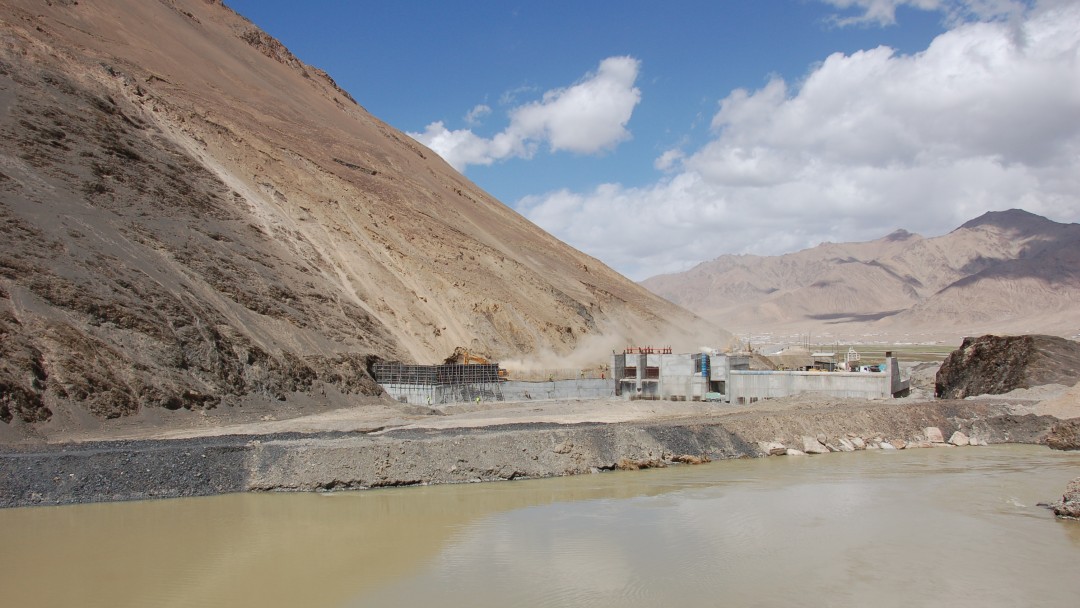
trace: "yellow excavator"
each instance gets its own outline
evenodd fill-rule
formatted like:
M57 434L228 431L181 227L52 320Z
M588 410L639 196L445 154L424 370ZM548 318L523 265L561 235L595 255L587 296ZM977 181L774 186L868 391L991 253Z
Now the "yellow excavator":
M466 365L477 364L488 365L493 364L487 358L477 355L471 355L467 349L458 347L451 356L445 360L445 364L461 364ZM508 380L508 371L500 367L497 371L498 377L502 380Z

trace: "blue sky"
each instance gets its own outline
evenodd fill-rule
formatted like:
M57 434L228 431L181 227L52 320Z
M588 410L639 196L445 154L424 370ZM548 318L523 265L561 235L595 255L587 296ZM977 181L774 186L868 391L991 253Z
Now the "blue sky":
M870 240L902 227L932 237L986 211L1021 207L1059 221L1080 221L1080 2L1061 0L1027 3L1010 0L791 0L707 2L384 2L227 0L227 4L282 41L302 60L326 70L370 112L430 146L481 187L565 241L635 279L683 269L725 253L779 254L830 241Z

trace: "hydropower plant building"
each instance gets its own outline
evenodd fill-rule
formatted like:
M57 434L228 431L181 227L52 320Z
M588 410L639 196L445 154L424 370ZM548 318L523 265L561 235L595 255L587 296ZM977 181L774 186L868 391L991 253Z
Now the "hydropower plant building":
M880 399L904 396L909 392L909 381L902 380L896 358L888 352L880 372L855 371L789 370L750 370L750 356L743 354L718 354L705 352L684 354L672 353L670 349L628 348L622 354L613 354L611 366L616 395L629 399L706 400L741 404L801 394L840 398Z

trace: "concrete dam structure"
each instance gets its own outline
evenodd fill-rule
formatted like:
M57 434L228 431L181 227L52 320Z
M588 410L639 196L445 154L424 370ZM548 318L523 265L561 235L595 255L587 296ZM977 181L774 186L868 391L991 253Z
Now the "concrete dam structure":
M612 366L616 395L629 399L705 400L743 404L765 399L785 397L800 394L810 394L828 397L878 399L905 396L909 389L909 381L902 380L896 358L887 352L883 371L876 372L821 371L817 370L785 371L750 370L750 355L701 353L675 354L668 349L632 348L612 356Z
M883 399L907 395L910 381L902 380L896 358L887 353L882 371L867 372L803 370L765 371L750 369L750 356L746 354L674 353L669 349L633 348L612 356L610 377L580 377L530 381L508 379L497 363L481 364L409 365L400 363L377 363L372 370L375 379L393 399L415 405L437 405L483 401L517 401L559 399L596 399L618 397L627 399L709 401L741 404L802 394L840 398Z

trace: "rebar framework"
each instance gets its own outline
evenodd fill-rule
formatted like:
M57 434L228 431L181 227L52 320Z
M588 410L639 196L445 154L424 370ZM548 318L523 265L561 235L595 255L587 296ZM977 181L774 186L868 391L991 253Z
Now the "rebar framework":
M500 381L497 364L453 364L431 365L409 365L398 362L381 362L373 365L372 369L376 382L392 390L402 400L411 403L422 403L435 404L468 402L478 398L485 400L501 400Z

